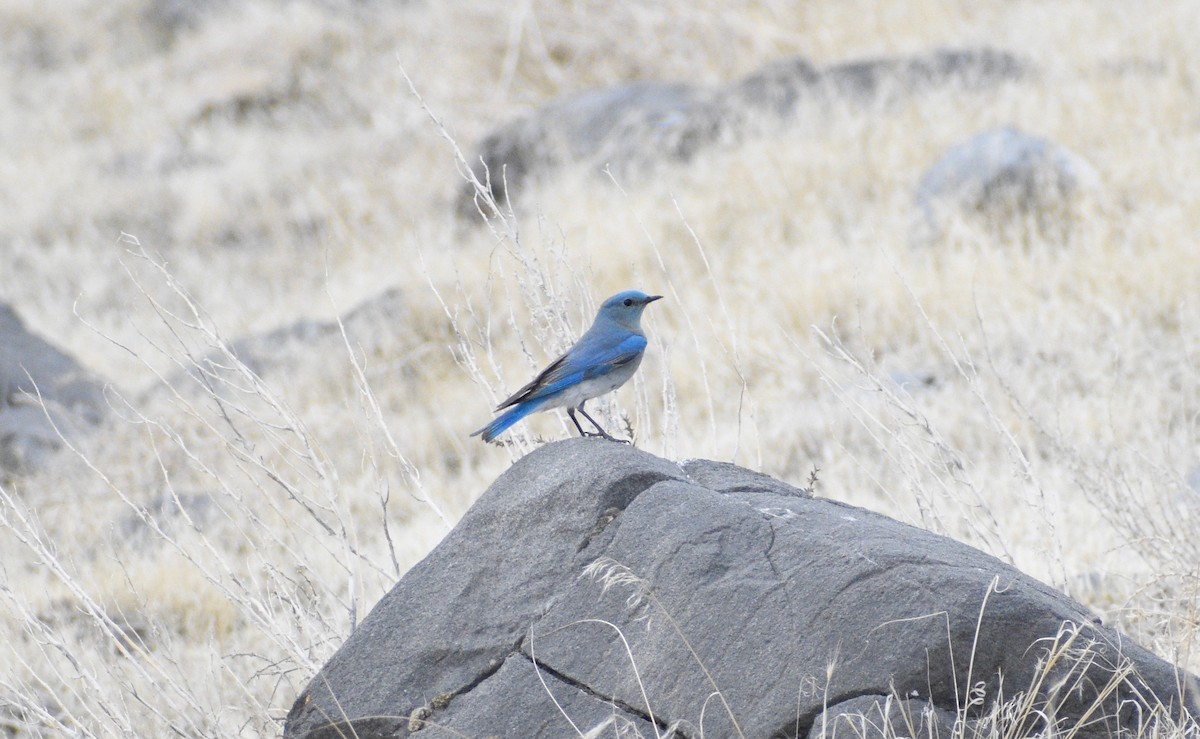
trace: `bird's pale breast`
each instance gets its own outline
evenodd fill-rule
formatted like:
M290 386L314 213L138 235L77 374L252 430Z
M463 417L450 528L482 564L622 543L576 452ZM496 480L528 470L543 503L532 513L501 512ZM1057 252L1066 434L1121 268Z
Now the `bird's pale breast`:
M587 379L576 385L564 390L549 403L542 407L543 410L562 407L576 407L582 402L605 394L614 390L622 385L632 377L640 364L641 356L622 365L603 375Z

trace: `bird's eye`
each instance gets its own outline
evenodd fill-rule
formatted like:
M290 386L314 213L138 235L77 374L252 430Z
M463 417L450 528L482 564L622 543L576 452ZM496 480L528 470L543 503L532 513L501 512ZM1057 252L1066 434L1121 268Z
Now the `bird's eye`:
M630 298L626 298L623 302L624 305L628 307L633 305L633 300Z

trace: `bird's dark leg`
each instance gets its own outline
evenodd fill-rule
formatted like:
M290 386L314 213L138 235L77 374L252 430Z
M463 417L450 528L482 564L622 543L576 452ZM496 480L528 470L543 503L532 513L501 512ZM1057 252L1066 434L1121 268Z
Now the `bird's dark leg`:
M585 400L575 408L597 429L598 433L584 434L586 436L599 436L608 440L623 443L630 443L629 441L615 438L606 432L584 409ZM572 418L574 421L574 416L572 412ZM577 420L575 425L579 426Z
M567 412L570 418L577 428L581 436L582 437L586 437L592 434L585 432L577 419L575 415L575 408L568 408ZM595 421L591 422L595 425Z

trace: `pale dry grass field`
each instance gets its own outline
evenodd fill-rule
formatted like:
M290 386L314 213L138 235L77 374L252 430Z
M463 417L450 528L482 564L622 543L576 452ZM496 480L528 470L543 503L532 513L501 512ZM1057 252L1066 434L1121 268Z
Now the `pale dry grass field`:
M1199 3L949 2L676 3L524 2L172 2L168 0L8 0L0 6L0 206L0 300L112 384L113 423L65 452L48 471L0 484L0 730L16 736L276 736L297 692L394 581L436 543L494 478L534 445L575 433L565 417L546 413L516 427L503 447L468 438L494 405L572 342L606 295L631 286L668 296L646 313L651 347L637 381L595 407L652 454L731 460L802 486L816 471L816 494L868 507L978 546L1077 597L1165 658L1200 670L1200 496L1198 443L1200 322L1200 105ZM867 55L984 45L1014 51L1037 67L1035 77L982 94L937 91L886 106L854 106L630 182L569 171L487 227L456 222L451 201L463 169L454 158L495 125L556 96L641 78L722 83L790 53L826 63ZM1104 182L1066 243L1008 238L965 224L934 249L909 243L911 197L920 174L947 147L985 128L1011 124L1062 143L1090 160ZM391 288L400 297L368 335L289 345L276 370L252 373L229 354L230 341L311 318L328 322ZM201 382L195 366L204 356L225 366Z

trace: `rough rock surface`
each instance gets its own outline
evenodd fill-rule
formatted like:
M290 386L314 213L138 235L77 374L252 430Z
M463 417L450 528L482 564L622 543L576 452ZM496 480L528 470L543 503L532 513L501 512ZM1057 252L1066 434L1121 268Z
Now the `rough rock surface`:
M995 701L1027 691L1038 714L1026 713L1012 735L1021 737L1047 728L1039 720L1100 737L1145 721L1159 701L1170 711L1196 706L1193 693L1181 701L1176 684L1193 685L1193 679L1094 620L1081 605L982 552L868 511L811 496L774 479L727 464L704 461L676 464L626 446L593 439L575 439L545 446L525 457L494 483L439 546L399 581L302 692L287 718L285 738L360 737L575 736L605 724L604 736L683 736L810 737L863 715L874 726L920 724L943 736L963 705L967 722L986 722ZM1121 664L1132 667L1094 712L1087 711ZM1038 680L1049 654L1056 657L1047 679Z
M1038 233L1063 237L1070 224L1074 202L1084 193L1099 190L1099 175L1085 159L1056 143L1011 127L1003 127L982 132L948 149L925 173L918 184L916 199L918 239L926 241L941 237L948 218L965 217L992 227L1031 226Z
M106 415L108 406L104 398L103 382L79 365L76 360L42 338L30 332L11 308L0 302L0 470L12 473L27 473L43 465L62 444L60 433L67 437L98 425Z
M986 89L1028 74L1027 65L1007 52L985 48L937 51L912 57L884 57L843 62L819 69L800 56L777 60L733 83L713 88L681 83L641 81L560 98L493 131L478 144L469 164L476 178L485 185L501 208L531 180L568 164L581 164L599 171L607 167L621 179L637 176L661 161L689 161L699 150L719 142L734 142L760 129L790 122L804 102L827 106L839 100L859 104L890 100L953 84L960 89ZM456 205L459 216L470 219L490 209L477 202L475 186L466 182L458 194Z

